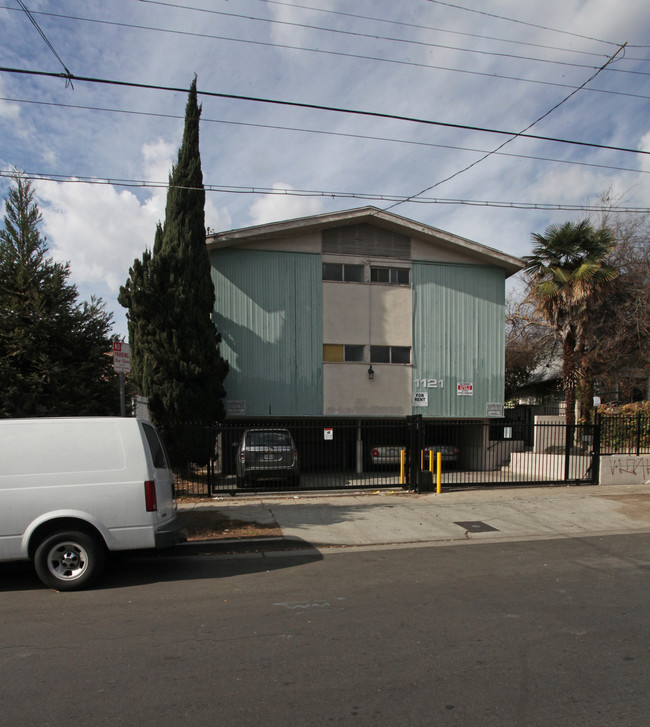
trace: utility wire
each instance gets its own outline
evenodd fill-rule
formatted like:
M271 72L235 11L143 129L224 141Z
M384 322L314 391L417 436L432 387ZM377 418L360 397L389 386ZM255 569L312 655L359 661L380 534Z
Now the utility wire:
M68 69L58 53L36 21L32 14L27 8L22 0L16 0L30 21L61 65L65 71L67 76L66 87L69 85L74 89L71 79L72 74Z
M108 185L129 188L167 189L171 188L197 191L203 189L207 192L212 192L236 194L270 195L304 197L318 197L356 199L371 201L407 200L408 198L398 195L374 193L310 190L257 186L248 187L229 185L220 185L204 183L202 187L171 185L167 182L158 181L48 174L35 172L21 172L25 178L34 181L46 181L60 183L99 185ZM515 209L579 211L613 211L646 214L650 213L650 208L625 206L593 205L583 205L560 203L546 203L459 199L449 198L423 198L414 201L420 204L433 204L492 207ZM12 169L0 170L0 177L10 178L16 171Z
M526 127L521 132L506 140L495 149L489 152L469 165L451 175L424 189L405 201L409 201L437 187L476 166L522 135L531 128L548 116L559 107L565 103L595 78L608 64L613 62L618 54L624 51L625 45L624 43L608 60L604 65L593 74L578 88L564 98L543 114L536 119ZM389 210L405 202L398 202L385 209Z
M241 43L266 47L287 49L341 57L422 68L480 76L542 85L557 86L568 88L576 88L568 84L562 84L496 73L491 73L452 67L367 55L293 45L230 37L199 32L183 31L175 29L168 29L129 23L86 18L75 16L40 11L40 14L67 19L97 24L178 35L210 39L236 43ZM608 93L643 98L647 97L624 92L600 89L588 89L594 92ZM648 75L640 71L627 71L620 68L621 72L638 73ZM584 66L588 68L595 68L592 66Z
M418 30L431 30L445 33L496 41L500 42L574 53L588 55L601 56L605 54L566 48L532 42L459 31L430 26L426 25L386 19L302 5L297 3L287 2L283 0L257 0L266 4L292 7L315 12L337 15L383 23L414 28ZM599 42L617 46L617 43L600 39L593 39ZM633 58L628 57L627 60L647 61L649 59ZM156 0L136 0L140 2L149 2L159 4ZM627 46L631 47L646 47L644 46ZM557 30L558 33L565 32Z
M595 68L595 66L550 59L546 59L500 52L480 50L475 48L466 48L423 41L385 36L355 31L338 29L314 25L232 13L222 11L206 9L153 0L138 0L141 2L197 12L236 18L265 23L301 28L342 35L386 41L410 45L484 55L510 59L521 60L580 68ZM650 72L646 72L622 69L607 69L613 72L631 73L641 75L650 75Z
M209 118L202 116L201 123L209 123L252 128L273 130L383 142L479 153L485 153L489 150L478 148L436 143L413 139L406 139L358 134L309 128ZM0 101L70 109L169 119L182 120L185 116L178 114L167 114L106 107L89 106L6 97L0 97ZM650 174L650 170L617 166L580 161L506 152L495 151L493 155L522 159L569 165L581 166L643 174Z
M619 43L612 42L589 36L536 24L484 11L466 7L441 0L429 0L427 1L437 5L441 5L468 12L482 15L509 22L549 31L583 39L589 40L611 45L619 46Z
M207 91L196 91L200 95L213 98L221 98L306 109L409 122L427 125L486 133L547 141L564 144L646 155L650 155L650 151L572 140L488 128L447 122L443 122L399 115L306 103ZM187 93L187 88L175 87L72 75L75 81L134 88ZM0 66L0 72L47 77L60 78L61 74Z

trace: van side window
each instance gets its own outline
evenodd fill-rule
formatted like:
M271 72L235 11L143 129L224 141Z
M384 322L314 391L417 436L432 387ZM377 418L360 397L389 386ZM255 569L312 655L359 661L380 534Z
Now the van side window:
M142 424L151 453L154 466L156 469L167 468L168 466L164 448L160 439L154 428L144 423Z

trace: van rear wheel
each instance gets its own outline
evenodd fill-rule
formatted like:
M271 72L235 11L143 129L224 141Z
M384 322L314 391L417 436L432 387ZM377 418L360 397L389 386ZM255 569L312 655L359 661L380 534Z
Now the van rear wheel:
M90 585L101 574L105 561L105 549L96 537L80 531L62 531L46 537L38 547L34 556L34 565L38 576L44 584L60 591L68 591L82 589Z

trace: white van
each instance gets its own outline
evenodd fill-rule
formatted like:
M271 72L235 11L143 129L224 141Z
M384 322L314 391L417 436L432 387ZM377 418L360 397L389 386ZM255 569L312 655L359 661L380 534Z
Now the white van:
M31 559L38 575L44 583L59 590L72 590L85 587L97 578L103 567L107 551L164 547L181 541L183 524L176 517L176 503L173 490L174 478L164 446L155 428L143 419L110 417L96 418L61 418L0 419L0 561Z

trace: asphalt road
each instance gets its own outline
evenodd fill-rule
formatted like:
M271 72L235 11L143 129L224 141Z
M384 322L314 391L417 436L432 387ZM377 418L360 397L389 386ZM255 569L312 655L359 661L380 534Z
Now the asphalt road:
M0 725L155 725L168 724L273 727L277 725L459 725L620 727L645 725L650 711L650 635L648 631L650 534L541 541L306 553L235 557L165 557L125 556L114 560L98 589L64 595L41 587L28 565L0 565Z

